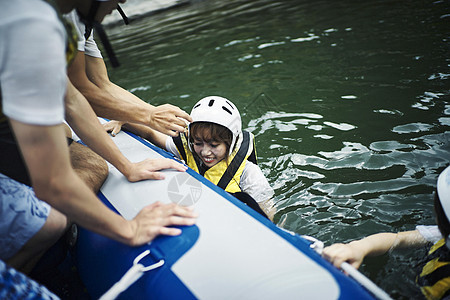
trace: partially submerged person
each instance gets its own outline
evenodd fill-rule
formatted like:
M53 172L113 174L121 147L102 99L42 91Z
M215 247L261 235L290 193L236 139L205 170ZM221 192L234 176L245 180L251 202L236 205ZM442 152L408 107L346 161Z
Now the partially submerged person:
M396 233L380 233L368 236L360 240L356 240L346 244L338 243L324 248L322 255L339 268L343 262L347 262L357 269L360 266L365 256L376 256L384 254L395 249L410 247L422 247L432 243L433 245L429 251L426 261L422 265L416 280L424 296L428 299L449 299L450 295L450 180L450 165L442 172L438 178L434 202L434 207L436 215L437 226L417 226L416 230Z
M243 131L240 113L235 105L228 99L217 96L210 96L202 99L195 104L191 112L193 122L188 125L188 135L183 133L176 137L169 137L158 132L149 130L133 124L126 124L127 128L172 153L180 159L184 160L189 167L251 207L258 212L272 220L275 212L272 197L274 193L266 178L257 164L254 137L250 132ZM115 134L120 123L112 122L105 124L105 128Z

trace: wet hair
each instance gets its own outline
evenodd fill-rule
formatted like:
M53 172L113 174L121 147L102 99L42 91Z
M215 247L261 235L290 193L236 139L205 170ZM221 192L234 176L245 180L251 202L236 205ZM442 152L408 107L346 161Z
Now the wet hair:
M450 232L450 223L442 207L438 194L436 189L435 195L434 202L434 208L438 227L442 235L445 237L449 236Z
M232 141L232 132L224 126L217 124L209 122L195 122L190 125L189 143L193 144L195 138L197 139L201 139L207 142L215 142L219 143L223 142L226 146L226 153L229 153L230 148Z

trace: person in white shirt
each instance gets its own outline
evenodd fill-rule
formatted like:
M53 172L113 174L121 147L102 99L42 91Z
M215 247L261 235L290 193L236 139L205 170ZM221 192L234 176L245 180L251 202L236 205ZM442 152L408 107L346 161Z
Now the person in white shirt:
M105 63L91 32L87 38L85 37L86 29L75 10L64 16L73 24L78 34L78 43L77 48L78 52L68 69L68 75L72 83L86 98L98 116L110 119L135 123L143 125L168 135L175 136L184 131L184 127L185 121L193 121L188 114L176 106L169 104L154 106L142 100L132 93L110 81Z
M181 230L170 225L193 225L196 215L191 209L173 205L164 205L157 202L146 207L132 220L126 220L106 207L94 194L92 186L88 186L75 171L72 165L63 122L65 119L89 147L117 167L131 181L162 177L153 171L166 168L186 169L179 164L167 161L131 163L120 152L104 131L86 100L66 78L66 59L67 35L58 13L68 13L75 8L83 15L91 15L98 23L118 5L118 0L105 1L97 0L61 0L55 1L29 0L2 1L0 13L0 85L1 95L0 132L0 205L0 245L11 245L10 251L0 252L2 260L24 273L29 272L43 254L64 232L70 223L74 222L88 229L134 247L147 243L159 235L179 235ZM23 178L28 178L33 190L29 190L20 183L11 179L17 169L21 169ZM18 194L23 193L22 197L14 197Z

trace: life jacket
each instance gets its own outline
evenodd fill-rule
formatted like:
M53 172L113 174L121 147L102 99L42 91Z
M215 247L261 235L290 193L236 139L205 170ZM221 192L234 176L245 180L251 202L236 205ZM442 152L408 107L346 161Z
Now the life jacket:
M191 152L188 145L188 139L183 133L178 136L173 138L173 140L181 157L189 167L206 178L216 185L228 192L233 193L240 192L241 190L239 186L241 177L247 160L257 164L254 137L250 132L243 131L242 137L242 141L239 147L235 149L229 156L210 168L207 168L198 157Z
M77 44L78 38L77 33L73 25L64 18L62 16L54 0L42 0L44 1L54 8L60 20L64 26L67 34L66 39L66 61L68 67L75 57L77 53ZM5 130L9 130L9 126L7 122L7 117L3 114L2 105L1 82L0 83L0 131Z
M450 296L450 251L446 246L444 237L432 246L424 263L422 264L421 273L417 276L416 281L420 287L421 291L427 299L442 299Z

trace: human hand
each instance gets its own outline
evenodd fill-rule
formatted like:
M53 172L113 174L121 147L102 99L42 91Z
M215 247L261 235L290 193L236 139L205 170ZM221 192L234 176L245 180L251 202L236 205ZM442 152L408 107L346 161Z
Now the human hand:
M173 169L184 172L188 168L184 165L175 161L175 160L167 158L161 158L159 159L147 159L143 161L135 163L131 163L127 171L124 172L124 174L130 182L133 182L150 179L163 179L165 178L164 174L156 171L167 169Z
M181 226L187 226L195 224L197 216L191 207L184 207L174 204L164 204L157 202L143 208L134 219L130 221L133 232L133 238L129 241L129 245L136 246L142 245L151 241L159 235L175 236L181 234L181 229L177 228L171 228L170 226L178 225Z
M123 125L126 124L125 122L112 120L108 122L103 124L104 129L108 132L114 137L115 136L120 132Z
M189 114L177 107L169 104L164 104L154 108L150 116L149 124L148 125L152 128L162 133L173 137L178 136L178 132L185 132L186 127L187 123L192 122L192 119Z
M364 257L363 253L355 246L354 242L347 244L337 243L330 246L324 248L322 254L323 257L332 263L335 267L340 268L342 263L346 262L353 266L356 270L360 266L363 261Z

